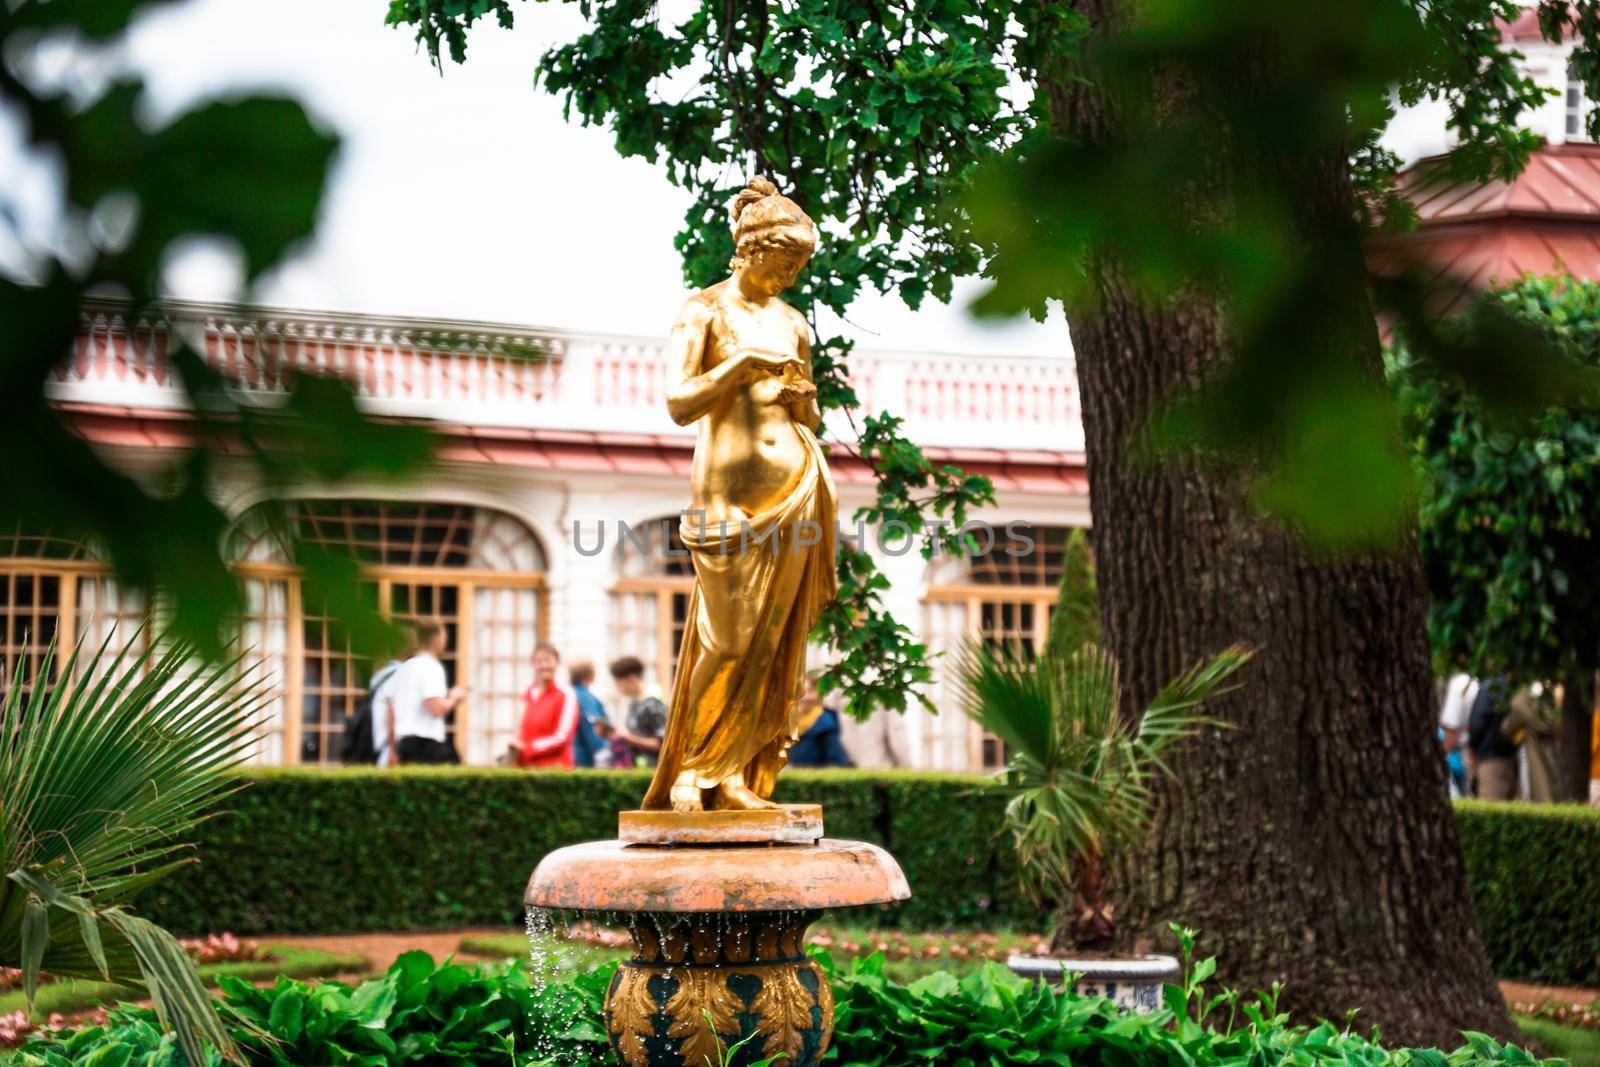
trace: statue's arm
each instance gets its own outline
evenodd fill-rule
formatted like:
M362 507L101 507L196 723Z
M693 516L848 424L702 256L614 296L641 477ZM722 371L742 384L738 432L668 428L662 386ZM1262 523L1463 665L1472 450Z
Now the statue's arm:
M798 350L805 380L811 387L806 395L790 403L789 408L792 419L810 428L814 434L820 433L822 420L814 384L814 377L811 356L809 324L797 312L799 339Z
M668 384L667 399L669 414L677 425L689 425L708 413L740 379L749 362L747 354L741 353L702 373L702 368L713 311L700 298L692 298L685 305L669 336L667 362L671 379Z

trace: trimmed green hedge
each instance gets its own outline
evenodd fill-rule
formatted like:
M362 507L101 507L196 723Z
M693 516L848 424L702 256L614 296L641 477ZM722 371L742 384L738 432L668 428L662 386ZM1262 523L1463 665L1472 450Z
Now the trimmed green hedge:
M615 836L615 811L636 805L648 780L644 772L533 772L494 769L410 768L403 770L253 770L221 814L198 830L199 862L157 887L139 902L148 916L186 934L226 930L255 934L425 928L511 923L519 919L522 888L540 856L567 843ZM778 799L822 802L829 836L879 842L897 856L914 891L912 901L862 918L875 924L927 929L956 925L1022 926L1043 930L1044 918L1016 893L1011 854L1001 831L1002 800L983 777L932 774L795 770L783 776ZM1600 813L1584 808L1464 803L1457 807L1461 838L1488 952L1498 973L1506 977L1600 986Z
M1581 986L1600 986L1600 811L1577 805L1542 805L1459 802L1457 807L1460 836L1485 945L1499 976Z
M182 933L228 930L257 934L427 928L520 922L522 890L533 867L544 854L568 843L616 836L616 811L636 807L649 778L644 772L569 771L539 772L482 768L409 768L401 770L252 770L243 774L247 787L226 800L224 813L197 830L198 863L160 884L139 901L143 914ZM822 803L829 836L878 842L892 850L913 885L914 900L873 917L883 924L933 928L949 925L1037 923L1036 913L1012 891L1010 856L1000 835L1001 800L981 777L795 770L783 777L778 798Z

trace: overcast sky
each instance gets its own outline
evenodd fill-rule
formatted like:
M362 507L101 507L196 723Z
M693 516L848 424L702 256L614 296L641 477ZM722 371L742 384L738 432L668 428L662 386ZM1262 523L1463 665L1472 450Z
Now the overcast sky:
M144 74L158 112L169 113L200 99L239 89L293 94L343 139L315 241L262 284L257 300L308 308L465 318L643 334L664 333L685 293L672 240L687 201L651 164L617 157L608 131L564 122L557 99L532 87L533 60L549 41L569 39L580 22L573 5L520 4L513 31L487 25L473 33L468 63L436 72L405 31L382 26L383 0L194 0L161 8L138 23L129 41L130 61ZM871 347L1061 354L1068 345L1064 323L988 325L974 321L962 305L979 286L974 281L949 308L931 304L913 313L892 297L861 300L846 330ZM223 255L186 255L171 274L176 296L227 299L237 278ZM1443 146L1436 117L1423 116L1401 123L1389 140L1408 157Z

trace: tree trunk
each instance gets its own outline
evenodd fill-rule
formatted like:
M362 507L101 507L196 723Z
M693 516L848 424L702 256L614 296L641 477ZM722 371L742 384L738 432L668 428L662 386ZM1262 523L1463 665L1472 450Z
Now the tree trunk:
M1159 814L1145 852L1119 867L1112 894L1122 937L1170 945L1169 920L1199 929L1202 950L1219 956L1219 979L1244 990L1285 982L1284 1007L1306 1020L1360 1010L1358 1026L1381 1026L1386 1041L1458 1047L1463 1028L1509 1037L1515 1033L1478 936L1434 732L1433 684L1425 628L1426 596L1414 534L1392 555L1333 559L1315 556L1240 500L1237 484L1182 461L1154 469L1134 456L1133 434L1160 402L1208 378L1230 359L1224 307L1214 298L1191 295L1152 309L1112 265L1100 259L1089 266L1101 300L1093 313L1069 313L1085 422L1096 566L1105 643L1121 664L1130 710L1144 706L1167 680L1234 641L1259 650L1236 691L1208 709L1237 728L1209 732L1172 754L1176 780L1158 788ZM1335 346L1374 380L1382 371L1359 242L1346 245L1316 252L1337 256L1345 291L1326 294L1338 306L1337 335L1306 338ZM1089 143L1115 134L1118 107L1089 79L1045 85L1057 132ZM1349 220L1354 203L1344 156L1275 161L1304 181L1307 232L1341 213ZM1196 159L1197 181L1251 182L1235 159ZM1121 5L1118 0L1083 0L1074 6L1103 34Z
M1096 853L1081 858L1075 867L1073 897L1060 906L1050 947L1052 956L1065 957L1086 952L1101 953L1111 950L1115 944L1115 930L1112 907L1107 900L1107 882L1109 872L1103 855Z
M1594 676L1578 674L1566 681L1557 734L1557 764L1556 801L1588 803L1592 754L1593 709L1595 698Z

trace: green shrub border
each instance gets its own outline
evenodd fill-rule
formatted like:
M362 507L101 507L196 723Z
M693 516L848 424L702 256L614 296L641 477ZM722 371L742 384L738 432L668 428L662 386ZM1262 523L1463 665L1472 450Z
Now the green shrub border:
M644 772L535 772L489 768L409 768L401 770L254 769L240 773L242 788L197 832L198 862L146 894L139 903L147 916L187 935L226 930L253 935L444 928L520 922L524 882L542 855L565 844L615 836L615 812L636 806L648 779ZM782 778L777 799L823 803L828 836L870 841L888 847L903 867L913 890L913 900L839 921L925 930L977 925L1043 930L1045 919L1016 892L1012 857L1000 829L1003 799L984 777L908 772L792 770ZM1490 959L1501 976L1588 986L1600 981L1600 812L1576 806L1491 805L1467 802L1456 808L1464 854Z
M272 768L241 771L243 788L225 801L224 811L195 831L198 862L156 887L138 902L145 915L183 934L227 930L255 935L443 928L520 922L524 883L542 855L566 844L616 836L616 811L636 807L649 779L645 772L570 771L532 772L498 768L306 769ZM828 836L872 841L892 850L916 892L913 900L873 918L874 923L930 928L952 925L1037 923L1036 911L1013 892L1010 855L1000 834L1002 800L984 777L853 771L792 771L783 777L777 799L822 803Z
M1457 804L1457 820L1461 843L1485 946L1496 973L1503 977L1565 985L1600 986L1600 810L1578 805L1501 804L1464 801Z

